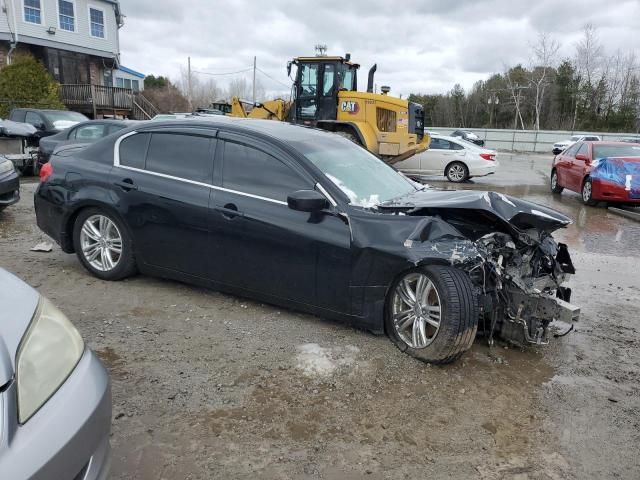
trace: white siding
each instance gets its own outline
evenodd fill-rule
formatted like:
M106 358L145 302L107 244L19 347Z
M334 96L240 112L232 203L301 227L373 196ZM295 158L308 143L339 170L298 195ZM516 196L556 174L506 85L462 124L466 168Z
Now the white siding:
M13 12L15 10L19 40L21 36L27 36L69 45L73 51L73 46L78 46L112 54L112 56L118 55L118 31L115 13L113 4L100 0L73 0L74 6L75 32L64 31L60 28L58 10L58 0L40 0L42 9L41 16L43 24L39 25L24 21L24 15L23 0L4 0L8 8L8 13L0 13L0 32L8 32L7 14L13 28ZM93 6L104 11L105 33L105 39L90 36L89 6ZM55 27L57 33L51 34L46 32L49 27Z

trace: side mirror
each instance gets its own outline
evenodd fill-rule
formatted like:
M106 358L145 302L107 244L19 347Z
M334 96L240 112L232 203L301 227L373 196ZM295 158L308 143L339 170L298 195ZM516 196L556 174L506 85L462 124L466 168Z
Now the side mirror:
M45 126L43 122L35 122L33 126L38 130L44 130L45 128Z
M287 203L290 209L305 212L317 212L327 207L328 203L327 199L320 193L314 190L300 190L292 193L287 197Z
M292 63L293 62L289 61L287 63L287 74L289 78L291 74Z
M578 154L575 156L576 160L580 160L582 161L589 162L589 157L586 155L582 154Z

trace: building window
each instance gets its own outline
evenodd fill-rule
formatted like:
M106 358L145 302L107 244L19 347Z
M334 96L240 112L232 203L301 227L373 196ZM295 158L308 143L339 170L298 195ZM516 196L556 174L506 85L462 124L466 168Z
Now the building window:
M90 28L91 36L99 38L105 38L105 34L104 11L94 8L89 8L90 22Z
M137 80L132 80L131 82L132 90L137 91L139 91L139 81Z
M59 21L59 25L60 29L66 31L75 32L75 27L74 4L72 1L64 0L58 0Z
M41 5L40 0L24 0L24 21L30 23L41 24Z

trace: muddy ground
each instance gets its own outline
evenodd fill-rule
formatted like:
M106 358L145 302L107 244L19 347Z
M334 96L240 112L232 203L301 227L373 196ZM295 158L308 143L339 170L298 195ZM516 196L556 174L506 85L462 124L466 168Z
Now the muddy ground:
M138 276L122 282L106 283L88 275L73 255L65 255L56 245L51 253L30 253L29 248L45 238L36 228L32 200L36 180L24 178L21 202L0 214L0 266L16 273L60 306L78 326L89 346L99 354L110 371L113 384L112 479L295 479L508 478L531 479L640 478L640 296L640 224L598 208L583 207L577 194L550 195L547 186L550 156L502 156L498 174L467 184L465 188L493 189L557 208L576 221L556 236L568 244L579 272L572 280L573 302L582 307L582 317L574 332L541 349L487 348L480 338L464 359L448 367L430 367L402 354L387 339L318 318L182 284ZM450 188L450 184L436 179L432 184Z

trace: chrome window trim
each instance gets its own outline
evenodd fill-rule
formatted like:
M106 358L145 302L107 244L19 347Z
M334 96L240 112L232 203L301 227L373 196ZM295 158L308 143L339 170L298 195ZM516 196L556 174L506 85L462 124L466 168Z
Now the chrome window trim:
M120 168L128 170L178 181L209 188L215 190L222 191L247 197L265 201L281 205L288 206L287 202L282 201L245 192L225 188L205 183L174 176L152 171L126 166L120 164L120 155L119 153L120 145L123 140L140 132L136 131L132 131L118 138L114 145L114 166Z
M334 208L337 207L337 203L333 198L327 191L320 183L316 183L315 186L318 190L319 191L324 195Z

